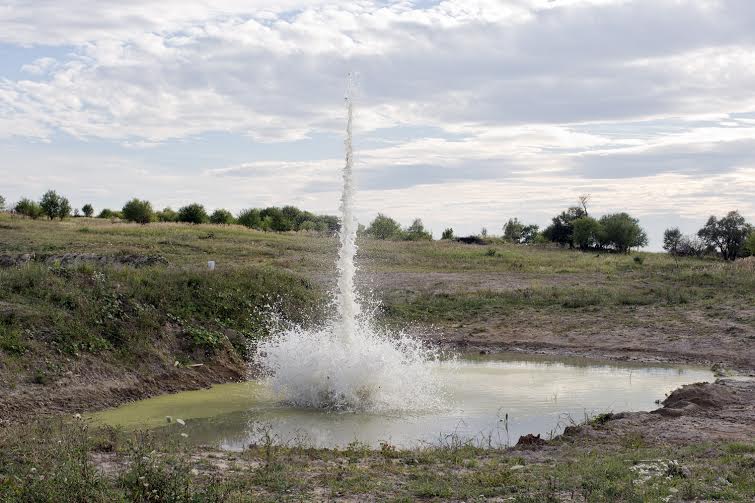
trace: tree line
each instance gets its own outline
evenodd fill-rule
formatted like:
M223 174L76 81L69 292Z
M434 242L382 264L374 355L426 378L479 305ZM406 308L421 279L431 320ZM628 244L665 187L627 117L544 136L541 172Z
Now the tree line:
M572 249L625 252L648 245L648 237L638 220L625 212L607 214L597 218L590 215L588 210L589 196L580 196L578 205L570 207L553 217L550 224L541 231L538 225L522 223L518 218L511 218L504 224L500 238L505 242L527 245L552 243ZM340 228L338 216L319 215L291 206L244 209L237 216L225 209L217 209L210 213L200 203L193 203L174 210L169 207L156 211L149 201L133 198L119 210L102 209L97 218L123 220L143 224L154 222L180 222L196 224L209 223L223 225L238 224L257 230L278 232L307 231L335 234ZM755 255L755 228L736 210L721 218L712 215L695 235L683 235L677 226L664 231L663 247L668 253L677 256L701 257L716 254L726 260ZM68 199L49 189L38 201L23 198L10 208L14 213L31 218L63 219L72 216L94 217L94 207L87 203L79 209L73 209ZM434 239L432 233L426 229L421 219L417 218L407 227L380 212L367 227L360 225L359 234L373 239L417 241ZM483 243L488 239L488 231L483 228L477 236L456 237L452 228L447 228L442 232L441 240ZM5 199L0 194L0 210L5 210Z

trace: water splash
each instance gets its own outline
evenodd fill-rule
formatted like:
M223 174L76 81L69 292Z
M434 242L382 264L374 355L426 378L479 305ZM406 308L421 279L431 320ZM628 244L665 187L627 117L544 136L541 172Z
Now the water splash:
M354 214L354 196L352 128L354 112L354 90L351 78L347 87L347 120L345 144L346 157L342 177L340 248L337 261L338 283L334 298L335 315L324 326L317 328L290 327L278 329L275 334L258 345L255 360L267 376L267 382L288 404L303 407L391 412L427 410L439 407L442 399L432 362L438 358L436 351L426 347L416 338L404 333L391 333L378 327L372 315L374 309L363 310L355 288L357 221Z

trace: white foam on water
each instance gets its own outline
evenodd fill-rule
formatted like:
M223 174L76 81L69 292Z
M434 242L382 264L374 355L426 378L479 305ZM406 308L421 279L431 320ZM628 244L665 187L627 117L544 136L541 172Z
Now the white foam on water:
M295 406L383 412L418 411L439 408L443 395L433 369L438 353L426 347L416 338L404 333L392 333L377 326L373 319L372 310L363 310L355 290L357 221L354 214L354 195L352 129L354 107L353 100L353 87L350 79L347 91L346 161L343 170L343 190L341 200L340 248L337 262L338 288L334 295L334 317L320 328L289 327L280 329L257 346L255 361L267 376L267 383L289 403Z

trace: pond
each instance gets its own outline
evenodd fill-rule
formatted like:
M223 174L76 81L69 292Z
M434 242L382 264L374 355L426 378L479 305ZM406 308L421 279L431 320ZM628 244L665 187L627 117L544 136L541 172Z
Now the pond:
M520 436L529 433L540 434L545 438L561 433L565 427L601 413L654 410L667 394L684 384L713 380L712 372L703 368L605 363L575 359L539 358L500 354L485 356L469 356L451 361L436 362L434 371L441 382L447 406L441 409L396 415L359 412L337 412L295 408L279 402L263 383L255 382L219 385L208 389L161 396L132 403L92 415L92 421L129 428L168 428L177 434L184 433L192 441L216 446L229 450L241 450L251 443L261 443L263 436L280 442L317 447L343 447L355 441L377 448L383 441L402 448L471 442L475 445L498 447L515 444ZM167 416L175 420L168 425ZM186 425L175 423L180 418Z

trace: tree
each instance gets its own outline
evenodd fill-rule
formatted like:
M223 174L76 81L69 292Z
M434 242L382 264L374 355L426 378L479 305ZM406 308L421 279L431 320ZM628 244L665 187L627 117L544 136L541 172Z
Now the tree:
M39 204L27 198L23 198L14 206L14 211L18 214L31 218L36 220L44 214L43 210Z
M269 230L279 232L286 232L294 230L294 214L288 209L285 213L281 208L275 207L269 207L261 210L260 215L263 221L262 226L262 230Z
M719 220L715 216L711 216L703 228L698 231L698 236L709 246L718 250L721 256L725 260L735 260L741 252L746 239L753 229L737 211L731 211L724 217Z
M80 211L77 207L75 210L74 208L73 214L74 218L79 218L81 216Z
M503 228L503 239L510 242L515 243L520 243L524 226L517 218L510 218Z
M681 232L678 227L674 228L669 228L664 231L663 244L663 249L667 252L672 255L679 255L679 249L683 236Z
M40 206L42 209L44 214L51 220L58 217L61 211L62 199L54 190L49 190L41 197Z
M1 211L5 210L5 206L6 202L5 198L1 195L0 196L0 211Z
M400 224L393 219L382 214L378 214L377 216L368 227L365 232L369 236L373 238L382 240L399 239L401 238L402 232Z
M442 240L453 240L454 238L454 233L453 229L449 227L444 230L441 237Z
M237 221L240 224L245 226L249 228L257 229L261 229L262 220L260 210L252 208L253 209L248 209L242 210L239 214Z
M589 194L583 194L578 197L579 204L582 209L584 213L584 216L589 216L588 213L588 204L591 197L591 195Z
M156 213L156 217L159 222L176 222L178 218L178 213L169 207L167 207L162 210Z
M584 216L577 219L572 222L573 230L573 242L582 250L586 250L600 245L602 237L603 229L601 224L593 218L588 216Z
M235 219L232 214L228 210L222 209L216 209L210 217L210 223L216 224L229 225L235 223Z
M403 239L413 241L424 240L432 240L432 234L425 229L422 221L420 218L416 218L409 227L407 227L403 234Z
M88 203L83 206L82 205L81 211L83 212L84 216L89 218L90 216L91 218L94 213L94 209L92 205Z
M743 249L744 249L744 255L749 256L755 256L755 229L749 235L745 241Z
M569 245L570 249L574 247L573 228L573 222L577 219L587 215L583 208L579 207L572 207L558 215L552 219L552 224L543 231L544 236L549 240L564 246Z
M701 239L696 236L682 236L678 244L676 253L680 256L695 257L702 257L706 254L707 248L706 244Z
M121 218L121 212L114 211L110 209L106 208L102 210L101 211L97 218L108 219L117 218Z
M194 203L183 207L178 210L178 215L177 219L179 222L183 222L195 224L203 224L208 222L209 218L203 205L196 203Z
M538 225L531 224L523 226L521 235L520 242L524 244L531 244L537 241L538 237L540 236L539 229Z
M60 199L57 217L61 220L71 215L72 208L68 199L64 197L60 198Z
M141 200L134 198L125 204L122 210L123 218L128 221L142 224L146 224L155 220L155 215L151 203L145 200Z
M625 213L621 213L605 215L599 221L602 230L600 238L601 245L609 246L619 252L626 253L632 248L636 248L646 246L648 242L647 234L640 226L638 220Z

